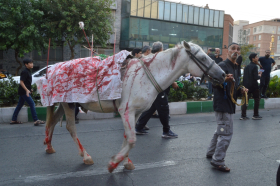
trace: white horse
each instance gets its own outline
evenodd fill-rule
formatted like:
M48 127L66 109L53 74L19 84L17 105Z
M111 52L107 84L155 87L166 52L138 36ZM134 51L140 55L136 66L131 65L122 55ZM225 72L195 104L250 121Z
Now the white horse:
M140 60L136 58L132 59L128 64L123 80L123 85L121 99L116 100L114 104L113 101L102 101L98 102L80 103L81 106L88 110L96 112L114 112L116 108L120 114L124 125L124 141L120 152L111 158L108 165L108 171L111 172L117 167L120 162L124 160L124 168L131 170L135 168L132 162L128 157L129 152L136 142L135 124L141 113L149 109L159 93L157 90L160 89L164 90L170 86L179 76L188 72L198 77L205 75L214 83L218 83L219 84L224 82L225 74L223 70L197 45L183 41L182 43L173 48L156 54L152 54L142 59L156 81L151 81L144 69L145 69ZM83 158L84 164L93 164L93 160L81 144L77 136L75 124L74 107L75 109L74 103L61 103L54 113L54 106L47 106L46 137L44 142L47 146L46 151L48 153L54 153L55 151L51 145L52 135L56 124L63 115L64 113L66 116L67 128L78 147L79 153Z

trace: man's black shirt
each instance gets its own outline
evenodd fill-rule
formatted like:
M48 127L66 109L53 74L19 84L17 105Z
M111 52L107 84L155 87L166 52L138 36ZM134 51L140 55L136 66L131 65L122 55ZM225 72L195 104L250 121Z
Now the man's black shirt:
M224 60L222 59L219 55L217 59L215 55L210 55L208 56L216 62L216 64L218 64Z
M243 83L244 86L248 89L249 89L249 92L254 92L254 90L259 89L257 80L261 78L260 77L258 74L258 68L256 64L252 62L244 68Z
M32 81L31 71L29 69L25 68L21 73L20 78L21 81L23 81L26 87L29 91L31 91L31 87ZM26 93L26 91L21 87L23 86L19 85L18 92L19 95L25 95Z

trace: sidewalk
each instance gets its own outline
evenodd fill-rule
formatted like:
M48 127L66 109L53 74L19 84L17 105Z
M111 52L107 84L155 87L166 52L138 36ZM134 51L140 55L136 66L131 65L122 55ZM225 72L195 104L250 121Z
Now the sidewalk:
M213 101L195 101L193 102L173 102L169 103L170 115L174 115L191 114L198 113L213 112ZM111 118L120 117L117 113L99 113L88 111L88 114L79 112L78 117L81 120L106 119ZM5 124L10 123L15 107L6 107L4 108L0 108L0 124ZM260 104L260 109L265 109L280 108L280 98L269 98L267 99L261 99ZM18 120L24 122L32 121L31 111L29 107L23 107L20 112L18 116ZM46 119L46 107L36 107L36 111L39 119L44 120ZM254 105L254 100L250 98L249 103L248 110L253 109ZM240 106L237 106L236 111L242 110ZM241 99L236 102L241 103Z

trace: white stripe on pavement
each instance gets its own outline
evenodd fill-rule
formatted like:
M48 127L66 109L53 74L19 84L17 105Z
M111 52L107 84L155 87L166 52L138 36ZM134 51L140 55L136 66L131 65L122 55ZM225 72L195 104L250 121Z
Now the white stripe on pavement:
M92 170L88 170L75 172L69 172L53 174L40 175L30 176L26 177L24 181L28 183L41 181L45 181L59 179L63 179L71 177L77 177L92 176L106 174L110 174L107 169L103 168L95 169L93 168ZM153 168L170 166L178 164L174 161L160 161L162 162L147 163L143 164L135 165L135 170L132 171L134 171ZM115 169L113 173L123 172L124 170L123 166L120 165L117 169Z

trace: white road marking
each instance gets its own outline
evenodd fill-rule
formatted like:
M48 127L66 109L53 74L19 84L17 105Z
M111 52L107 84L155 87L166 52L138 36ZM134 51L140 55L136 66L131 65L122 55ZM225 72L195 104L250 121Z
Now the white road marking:
M28 183L41 181L45 181L59 179L63 179L71 177L76 177L93 176L105 174L110 174L107 169L103 168L95 169L93 168L92 170L88 170L75 172L70 172L60 173L50 174L40 175L30 176L26 177L24 181ZM160 167L163 167L175 165L178 163L174 161L160 161L162 162L147 163L143 164L135 165L135 170L132 171L134 171L148 169ZM123 172L124 170L123 166L122 165L118 165L120 166L116 169L115 169L113 173Z

